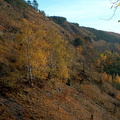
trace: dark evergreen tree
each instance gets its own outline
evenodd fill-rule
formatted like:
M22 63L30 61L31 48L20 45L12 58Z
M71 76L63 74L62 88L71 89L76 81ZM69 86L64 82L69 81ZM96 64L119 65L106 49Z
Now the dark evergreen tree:
M74 46L76 46L77 47L82 45L83 43L81 39L80 38L76 38L74 41Z
M39 6L36 0L33 0L32 7L33 5L33 9L34 7L37 11L38 10L38 6Z
M32 5L31 1L29 0L27 1L28 5Z

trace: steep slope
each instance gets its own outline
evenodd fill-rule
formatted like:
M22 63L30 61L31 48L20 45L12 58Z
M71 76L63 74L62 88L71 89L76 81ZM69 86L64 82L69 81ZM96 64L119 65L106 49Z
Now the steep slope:
M105 119L112 120L119 120L120 116L119 114L120 108L120 104L118 100L108 94L115 95L113 94L118 94L119 92L115 90L109 84L105 83L102 87L102 91L95 85L88 82L80 85L78 84L79 88L75 88L67 86L56 79L52 79L46 84L44 88L41 89L37 87L31 88L27 86L20 92L7 94L7 96L2 96L0 100L1 109L1 119L12 120L33 120L31 119L38 120L60 120L58 119L67 120L74 120L78 119L83 120L107 120Z
M79 26L80 25L76 23L72 23L68 22L66 18L62 17L54 16L49 17L50 19L62 27L66 30L70 32L69 33L75 36L80 36L84 37L89 36L94 37L95 35L91 32L86 29L83 28Z
M72 34L74 35L78 35L79 37L79 35L84 37L89 36L95 40L95 41L104 40L107 42L115 43L119 43L120 41L120 34L115 33L111 32L104 31L95 29L94 28L84 27L79 26L79 24L75 23L69 23L66 18L62 17L54 16L49 17L50 19L54 21L54 22L58 24L62 27L68 31Z
M102 54L93 47L92 41L95 35L87 30L83 28L76 26L76 24L66 22L60 26L52 21L48 18L44 16L41 12L38 12L30 6L29 6L22 0L12 0L12 2L9 0L0 0L0 119L3 120L120 120L120 91L115 88L115 84L116 85L120 86L116 78L113 85L111 77L102 71L104 66L109 62L110 55L114 55L110 52L108 56L103 54ZM115 58L120 57L118 54L115 54ZM106 56L109 58L106 60ZM117 60L115 59L112 62ZM77 45L74 43L78 43Z
M76 37L81 37L86 38L90 37L88 38L93 42L93 46L96 47L94 48L100 51L106 51L104 50L114 51L120 53L119 49L118 51L120 40L120 34L118 34L116 33L103 31L92 28L86 27L82 27L78 25L80 24L74 23L69 23L66 18L62 17L54 16L50 16L52 17L48 17L56 23L60 25L62 27L68 31L69 31L69 33Z

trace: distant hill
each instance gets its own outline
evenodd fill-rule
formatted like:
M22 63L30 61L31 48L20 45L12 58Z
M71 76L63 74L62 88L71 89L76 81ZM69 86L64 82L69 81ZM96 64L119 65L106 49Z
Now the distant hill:
M88 36L92 37L95 41L103 40L107 42L116 43L120 43L120 34L110 32L94 29L95 28L84 27L78 26L80 25L76 23L72 23L68 22L66 18L57 16L52 16L48 18L50 18L50 19L54 21L54 22L58 24L67 30L71 31L71 33L75 33L75 34L84 36Z
M68 31L73 35L75 35L84 37L89 36L89 35L93 37L94 35L94 34L86 29L79 26L80 25L76 23L72 23L68 22L66 18L57 16L50 16L49 18L56 23L62 27L66 30Z
M104 40L107 42L118 43L120 43L120 34L109 32L105 31L97 30L93 28L86 27L82 27L88 30L97 36L93 39L97 40L95 41Z
M72 36L76 37L80 37L84 42L86 39L86 38L92 42L95 49L101 51L106 51L104 50L112 51L120 53L119 49L117 48L119 48L120 38L120 34L115 33L111 32L103 31L92 28L87 27L83 27L79 26L80 25L76 23L72 23L68 22L66 18L57 16L53 16L49 17L49 18L56 23L69 32ZM73 42L73 39L70 41Z

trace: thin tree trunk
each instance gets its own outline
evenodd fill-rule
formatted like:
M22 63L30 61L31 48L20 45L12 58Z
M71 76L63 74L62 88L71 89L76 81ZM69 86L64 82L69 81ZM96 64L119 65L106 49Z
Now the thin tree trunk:
M30 63L30 49L29 42L29 38L27 36L26 41L26 49L27 47L26 51L27 63L27 79L30 84L33 85L32 76L32 68L30 67L32 67Z
M93 113L90 118L90 120L91 120L95 119L93 117Z
M31 85L33 85L32 74L32 68L30 66L29 73L29 78L30 76L29 80Z

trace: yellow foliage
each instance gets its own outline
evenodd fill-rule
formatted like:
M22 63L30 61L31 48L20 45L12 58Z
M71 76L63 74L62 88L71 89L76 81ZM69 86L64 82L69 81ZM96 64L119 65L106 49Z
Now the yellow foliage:
M76 48L77 50L81 52L83 48L81 47L83 46L80 46Z
M117 97L116 98L120 100L120 94L119 94L115 96Z
M120 84L120 77L117 73L115 81Z
M46 67L47 60L46 59L48 52L46 49L47 48L49 48L49 44L44 41L43 37L46 35L44 31L40 30L40 27L42 26L35 25L35 24L24 19L21 26L20 31L20 32L17 36L15 42L16 43L18 47L17 51L18 57L17 61L18 65L20 68L24 66L25 66L29 69L31 69L31 74L35 77L40 77L41 75L41 79L46 77L43 76L46 76L46 73L43 72ZM42 72L42 76L41 74Z
M104 54L101 54L102 61L103 59L105 61L107 58L108 57Z
M82 51L83 50L82 46L79 46L76 48L77 52L78 57L79 55Z
M37 25L33 22L29 22L28 20L24 19L23 20L19 29L19 33L16 34L15 40L11 42L8 41L3 44L5 45L1 45L2 43L0 45L0 62L5 62L12 68L12 72L15 73L16 77L12 77L18 79L21 77L28 78L29 75L32 78L46 79L48 77L49 73L53 76L51 77L57 77L61 79L64 79L69 78L68 69L69 62L73 61L71 60L74 54L75 49L71 46L70 46L69 42L62 39L60 35L59 36L54 27L48 30L43 29L43 26L37 24ZM83 48L79 47L79 51L83 50L81 49ZM11 72L9 75L10 76L12 76ZM6 55L7 57L7 58L5 57ZM17 74L20 73L20 75ZM13 62L10 61L12 60ZM7 78L10 79L9 77Z
M58 34L55 29L56 28L53 28L47 31L42 30L41 26L36 25L33 23L31 23L25 19L24 19L20 28L20 33L17 35L16 40L15 42L17 47L16 48L18 56L17 61L18 67L23 68L21 67L25 66L30 69L31 69L32 75L41 79L45 79L46 78L48 73L50 72L54 77L58 77L62 79L67 78L69 77L68 72L68 68L67 66L69 61L72 54L68 52L68 49L72 49L69 47L67 47L68 42L62 39Z
M67 65L66 64L63 58L59 57L58 58L58 64L56 66L56 73L58 77L63 79L68 78L69 78Z
M71 53L67 52L72 48L68 47L66 46L68 46L68 42L62 39L56 32L54 28L52 28L52 29L46 32L46 41L49 45L50 46L46 48L48 48L48 55L47 53L48 57L47 62L48 66L51 76L56 77L60 77L58 78L64 79L69 77L68 72L68 66L67 68L68 63L70 60L72 53L70 52ZM46 49L45 51L47 51Z
M101 62L100 60L97 60L96 63L97 66L100 66Z
M103 84L105 81L109 81L108 75L104 72L105 73L101 73L100 76L101 79Z

